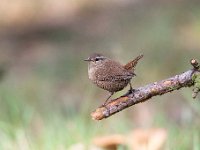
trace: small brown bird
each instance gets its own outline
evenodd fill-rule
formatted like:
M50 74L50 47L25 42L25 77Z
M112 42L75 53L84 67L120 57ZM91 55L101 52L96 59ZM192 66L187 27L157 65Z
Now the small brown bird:
M108 101L109 99L114 93L123 89L129 84L130 86L130 91L132 91L131 79L135 76L134 70L137 63L143 56L144 55L140 55L125 65L121 65L120 63L110 59L110 58L104 56L101 54L95 53L91 55L90 54L89 58L85 59L85 61L88 61L88 75L90 80L99 87L110 92L110 94L107 99L104 103L103 105L105 105Z

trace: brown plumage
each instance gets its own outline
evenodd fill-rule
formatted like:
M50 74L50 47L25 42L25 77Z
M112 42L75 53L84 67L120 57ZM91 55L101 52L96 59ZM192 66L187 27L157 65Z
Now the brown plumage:
M140 59L144 56L142 54L136 57L136 58L125 65L124 66L125 69L128 70L133 70L134 72L135 67Z
M103 104L107 104L106 103L111 96L116 92L121 90L127 86L129 83L130 87L130 90L132 90L132 87L130 82L133 76L135 76L134 71L136 65L139 60L140 59L144 56L143 55L139 55L137 58L130 62L125 65L121 65L120 63L110 59L100 54L94 53L87 59L84 61L88 61L88 75L90 80L99 87L110 92L110 94L105 103Z

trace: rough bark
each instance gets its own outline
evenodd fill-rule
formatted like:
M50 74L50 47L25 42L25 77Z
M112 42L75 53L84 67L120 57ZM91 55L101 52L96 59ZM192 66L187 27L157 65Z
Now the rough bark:
M193 59L190 62L193 67L194 68L183 73L161 81L152 83L145 86L134 89L134 91L128 93L116 99L112 100L107 104L98 108L93 112L92 111L91 115L94 120L100 120L104 118L106 118L116 113L133 105L149 100L151 97L164 94L176 90L180 89L180 88L193 86L195 87L194 89L193 98L195 98L200 89L199 84L200 83L199 78L200 78L199 67L197 60Z

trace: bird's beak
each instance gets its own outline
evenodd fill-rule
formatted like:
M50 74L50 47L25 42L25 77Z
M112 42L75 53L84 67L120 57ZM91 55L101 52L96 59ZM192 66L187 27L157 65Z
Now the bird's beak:
M87 58L88 59L84 59L84 61L91 61L91 59Z

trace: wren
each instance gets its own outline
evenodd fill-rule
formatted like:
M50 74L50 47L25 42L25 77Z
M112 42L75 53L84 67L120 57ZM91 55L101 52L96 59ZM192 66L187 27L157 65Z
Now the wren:
M110 94L106 100L103 105L105 105L108 101L109 99L114 93L119 91L125 88L129 83L130 86L130 90L128 91L132 92L133 91L131 83L131 79L136 75L134 72L135 67L138 62L143 56L144 55L140 55L133 60L126 64L127 65L122 65L118 62L111 59L101 54L95 53L91 55L84 61L88 61L88 75L90 80L99 87L105 90L109 91Z

